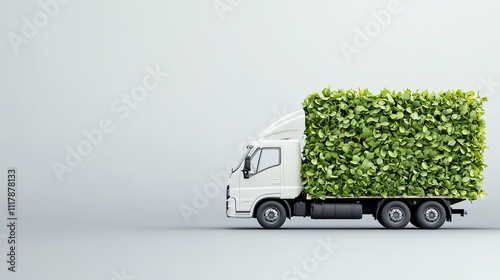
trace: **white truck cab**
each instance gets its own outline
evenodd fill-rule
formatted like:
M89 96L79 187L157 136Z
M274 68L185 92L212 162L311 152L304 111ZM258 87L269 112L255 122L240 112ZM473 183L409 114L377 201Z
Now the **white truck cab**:
M261 133L258 139L248 146L246 151L242 158L231 172L227 189L227 217L253 218L256 206L267 200L274 199L295 199L303 190L301 183L301 144L299 140L291 138L303 135L304 127L304 114L301 110L284 117L274 123Z
M227 217L244 217L251 218L255 208L261 200L270 199L291 199L295 198L302 192L303 188L301 184L300 170L301 166L301 152L299 140L257 140L247 147L247 151L237 167L230 176L228 190L228 206Z

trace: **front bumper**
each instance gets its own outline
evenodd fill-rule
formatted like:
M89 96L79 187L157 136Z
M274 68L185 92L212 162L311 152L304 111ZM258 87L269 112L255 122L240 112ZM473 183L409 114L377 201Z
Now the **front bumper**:
M226 216L229 218L235 218L236 216L236 202L235 198L231 197L229 197L226 201Z

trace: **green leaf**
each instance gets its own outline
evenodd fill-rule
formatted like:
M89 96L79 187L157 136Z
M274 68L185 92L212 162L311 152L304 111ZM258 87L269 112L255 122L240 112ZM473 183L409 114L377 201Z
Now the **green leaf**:
M426 162L422 162L422 167L425 171L426 170L429 168Z
M319 130L318 132L318 136L321 138L325 138L325 136L322 130Z
M355 112L358 113L365 111L367 111L367 109L363 106L359 105L361 106L357 106L355 109Z
M342 146L342 150L346 153L349 153L350 151L350 146L349 144L345 144Z
M443 110L442 113L447 115L448 114L452 113L454 111L450 108Z

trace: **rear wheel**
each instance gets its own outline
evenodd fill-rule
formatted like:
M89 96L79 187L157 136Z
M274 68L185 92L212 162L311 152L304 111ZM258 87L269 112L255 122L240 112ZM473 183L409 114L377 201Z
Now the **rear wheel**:
M418 223L422 228L427 229L436 229L442 226L446 219L446 213L445 209L439 202L435 201L428 201L421 204L417 209L415 217Z
M286 211L282 204L278 202L274 201L268 201L261 204L257 210L257 219L259 223L263 228L274 229L278 228L282 226L286 219Z
M378 219L381 224L385 227L391 229L398 229L403 228L409 223L411 216L410 210L408 206L404 203L400 201L390 201L384 205L380 211Z

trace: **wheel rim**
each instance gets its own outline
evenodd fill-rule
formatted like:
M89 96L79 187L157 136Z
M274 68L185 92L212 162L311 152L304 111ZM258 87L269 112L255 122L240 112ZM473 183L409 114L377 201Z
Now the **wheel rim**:
M266 208L266 210L264 212L264 218L266 222L271 223L276 223L279 219L279 213L278 209L274 207L269 207L271 208Z
M389 220L394 223L399 223L403 221L405 217L405 214L403 209L399 207L391 207L388 213L389 217Z
M438 221L440 217L439 211L435 208L433 207L429 207L424 210L424 217L426 221L430 223L434 223Z

